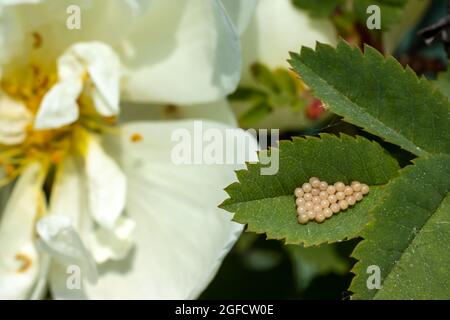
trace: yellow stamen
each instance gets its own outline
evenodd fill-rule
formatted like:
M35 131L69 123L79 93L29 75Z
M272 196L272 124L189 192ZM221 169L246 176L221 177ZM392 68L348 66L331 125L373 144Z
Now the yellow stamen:
M131 137L132 138L130 138L133 143L137 143L142 141L143 140L143 136L142 135L138 133L134 133Z
M78 99L80 117L75 123L60 128L48 130L36 130L33 123L26 128L26 138L20 145L10 146L0 145L0 164L6 172L6 177L0 181L0 185L8 183L17 177L26 164L35 161L57 165L61 163L69 152L85 152L87 132L103 133L107 131L114 132L113 126L117 123L117 117L103 117L97 113L90 93L92 89L88 88L89 76L87 71L82 78L85 83L85 89ZM32 115L36 115L44 96L57 81L56 65L46 67L32 63L26 67L22 67L15 69L6 68L0 83L0 90L14 99L23 102ZM35 40L40 41L39 34L34 34Z

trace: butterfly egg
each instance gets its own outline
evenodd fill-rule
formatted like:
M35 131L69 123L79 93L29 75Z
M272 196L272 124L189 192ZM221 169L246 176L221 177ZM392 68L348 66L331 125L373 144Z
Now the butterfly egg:
M369 194L369 186L358 181L352 181L349 186L340 181L329 185L326 181L322 181L316 177L311 177L308 181L301 186L295 189L294 193L296 197L297 213L297 219L300 224L305 224L312 220L320 223L331 217L335 214L347 209L363 199L364 195Z
M334 185L329 185L327 188L327 193L330 195L334 195L336 193L336 189Z
M314 206L314 205L311 201L307 201L304 206L304 208L308 211L312 211L312 210Z
M330 195L329 197L328 195L328 200L330 204L336 203L338 200L336 196L337 195Z
M325 191L320 191L319 195L320 199L324 200L328 199L328 195L329 196L327 192Z
M347 186L343 189L345 190L343 191L346 196L349 196L353 194L353 188L349 186Z
M313 210L316 214L322 212L322 206L318 204L319 205L314 205Z
M312 200L313 204L320 204L321 200L322 199L318 196L313 196Z
M369 186L365 184L362 184L361 188L361 192L363 195L367 195L365 194L369 193Z
M313 188L319 188L320 184L320 180L316 177L311 177L309 180L309 182Z
M337 192L340 192L344 191L345 187L345 184L341 182L336 182L334 185L335 188Z
M351 195L349 196L347 196L345 200L347 201L350 206L351 206L355 205L356 201L356 200L355 196Z
M329 201L325 199L326 200L321 200L320 204L323 209L328 208L330 205Z
M322 181L321 180L320 185L319 187L321 191L323 191L327 190L328 186L328 183L324 181Z
M341 191L340 191L336 193L336 196L337 200L341 200L345 199L345 193Z
M298 198L303 196L304 194L304 192L302 188L296 188L294 192L295 196Z
M360 192L356 192L354 195L354 196L356 200L357 201L361 201L363 198L363 194Z
M304 206L306 202L307 201L303 198L297 198L296 201L296 205L299 206Z
M308 214L304 213L306 214L301 214L297 216L298 221L300 224L304 224L308 223L309 219L310 221Z
M320 183L320 179L316 177L310 177L310 179L308 180L311 185L316 181L319 181Z
M320 212L316 214L315 218L316 222L321 223L322 223L326 218L323 212Z
M362 187L362 184L358 181L352 181L351 186L354 192L360 192Z
M334 203L330 206L330 210L331 209L333 213L338 213L340 211L340 207L339 204L335 203Z
M302 207L297 207L297 214L306 214L307 211L305 207L301 206Z
M329 218L333 215L333 211L328 207L326 208L324 208L323 211L322 211L325 217L325 218Z
M306 193L310 193L312 189L312 187L310 183L304 183L302 186L302 188L305 194Z
M338 203L341 210L346 210L348 207L348 202L345 200L340 200L339 203Z

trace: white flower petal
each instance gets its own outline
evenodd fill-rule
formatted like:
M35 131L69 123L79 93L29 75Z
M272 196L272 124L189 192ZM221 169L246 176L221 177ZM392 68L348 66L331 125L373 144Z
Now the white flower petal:
M118 217L112 227L105 228L96 224L91 213L89 198L88 180L85 174L85 166L77 159L69 157L62 164L57 175L52 193L50 207L49 211L54 214L61 214L71 219L75 227L79 233L84 243L93 256L97 263L102 263L110 259L121 259L131 249L133 241L131 235L134 223L127 218L123 216ZM124 194L121 198L126 198Z
M87 43L78 43L70 47L58 60L58 81L49 91L44 97L36 117L35 129L49 129L56 128L73 123L78 119L79 112L77 101L83 89L83 78L87 72L93 82L93 86L91 91L96 109L99 114L107 117L119 114L120 76L120 63L118 58L112 50L108 46L101 43L93 42Z
M2 0L2 3L0 5L6 7L6 6L15 5L31 3L38 3L43 1L41 0Z
M79 159L68 157L62 164L57 173L50 201L49 213L53 215L63 215L69 219L79 235L85 248L93 258L88 258L89 263L94 264L93 260L97 263L102 263L107 260L116 258L119 259L126 255L131 248L132 244L129 233L131 228L128 220L124 217L120 217L117 222L114 230L106 230L96 225L90 213L87 186L87 182L84 173L84 166ZM67 272L67 264L54 261L51 266L50 278L52 295L55 299L80 299L85 298L83 288L80 290L70 290L66 284L68 275ZM110 236L105 239L105 235Z
M73 55L65 53L58 60L58 81L45 95L38 111L34 125L36 129L52 129L73 123L78 119L79 113L77 100L81 93L83 88L83 82L82 80L84 69L79 60Z
M240 77L241 53L239 38L231 20L219 0L165 0L113 1L99 0L95 1L83 0L78 1L58 0L34 4L6 7L4 14L12 17L7 34L0 31L0 48L8 49L7 57L14 58L32 55L43 61L52 62L73 44L79 42L100 41L115 49L128 70L128 81L124 82L126 96L133 102L170 102L182 104L202 103L219 99L235 90ZM72 30L64 27L70 14L64 14L69 6L77 4L82 11L81 30ZM34 34L42 37L42 47L37 50L33 49L28 37L9 37L8 34L27 35ZM240 17L236 21L246 20ZM196 84L193 90L192 82ZM238 26L245 23L238 22Z
M36 227L38 233L40 237L39 242L40 248L46 252L61 265L68 266L73 265L78 266L87 279L92 282L96 282L97 276L96 263L87 249L75 228L71 219L61 214L51 214L39 220Z
M200 103L216 100L234 91L240 78L240 46L239 39L231 21L218 0L154 0L148 8L147 12L141 16L141 20L135 24L127 39L122 44L122 61L128 68L128 72L124 82L125 98L135 102L149 102L185 104Z
M99 42L91 42L89 43L79 43L72 46L65 54L75 56L79 61L79 63L85 67L94 85L94 101L95 107L99 114L107 117L119 114L120 82L121 67L119 58L110 47Z
M112 150L119 150L129 183L127 205L127 213L136 223L135 237L136 247L132 254L124 261L106 263L100 267L101 276L96 286L88 286L86 290L88 297L100 299L178 299L195 298L201 293L215 274L223 259L234 243L242 230L242 226L231 221L231 214L217 207L227 196L223 189L236 179L233 170L243 165L174 165L171 161L171 154L174 143L170 140L174 129L185 128L193 135L193 121L180 121L179 122L141 123L129 124L124 127L124 135L121 145L112 146ZM204 128L216 128L221 131L228 127L214 122L203 122ZM144 138L138 143L131 142L129 137L136 133ZM239 140L249 138L243 131L239 131ZM110 141L117 144L116 136Z
M44 177L43 171L40 165L36 164L27 167L19 178L1 217L0 226L0 299L23 299L28 297L34 285L39 273L39 266L40 262L38 254L34 244L34 232L35 220L44 208L44 202L41 190Z
M2 27L0 30L0 64L4 65L20 55L24 41L26 36L22 29L21 24L16 13L10 10L6 10L0 6L0 19Z
M336 35L332 23L327 19L319 19L311 18L307 12L296 9L290 0L260 0L253 19L249 27L243 36L242 41L244 60L244 67L243 74L244 80L248 79L248 70L250 65L256 62L265 63L269 68L284 67L290 67L287 62L289 55L289 51L298 52L302 46L315 47L316 41L333 44L336 42Z
M133 11L136 14L141 14L146 11L147 7L150 5L153 0L125 0L125 1Z
M82 90L82 82L80 78L76 78L72 80L68 80L55 84L44 97L39 108L34 125L35 129L41 130L58 128L75 122L78 118L79 113L77 100Z
M56 300L82 300L86 299L84 288L84 282L83 273L81 269L77 269L75 265L69 266L53 261L50 267L49 274L49 282L51 293L52 298ZM73 282L77 282L80 281L80 287L74 286ZM75 277L81 277L80 280L73 278ZM70 283L70 287L68 286L68 282Z
M222 3L230 17L234 23L240 35L247 29L247 28L250 21L253 16L254 12L259 0L221 0Z
M71 46L65 53L59 57L57 62L58 74L58 79L60 82L69 81L77 79L81 81L85 71L86 67L78 56L72 52L74 46Z
M88 238L89 243L89 247L92 251L95 261L100 264L110 260L121 260L126 257L134 245L133 232L135 228L135 224L133 220L122 216L117 220L113 229L99 228Z
M60 165L56 174L54 184L50 198L49 213L56 215L63 215L71 220L75 228L83 234L92 228L92 224L89 211L88 196L88 191L83 174L85 169L81 162L78 158L71 157L67 157Z
M0 16L9 16L13 19L8 30L0 30L0 40L4 31L6 41L3 46L9 50L13 44L14 55L8 54L10 58L15 58L19 55L27 55L31 54L40 61L52 63L68 48L74 43L94 41L99 41L113 46L121 42L128 33L133 23L139 16L136 12L136 6L129 1L91 0L48 0L44 1L32 1L17 3L10 3L5 7L0 6ZM32 34L39 35L42 41L38 50L33 49L33 43L29 41ZM71 10L80 8L80 29L74 29L71 23L76 17L77 12ZM150 0L139 0L138 3L143 9Z
M13 145L22 143L26 137L26 128L32 123L32 114L28 110L24 104L11 98L7 95L0 92L0 144Z
M48 285L48 278L51 260L49 255L43 251L39 252L40 264L39 273L35 282L35 284L31 292L29 299L32 300L40 300L46 298L47 291Z
M81 169L73 158L68 158L62 164L57 173L50 201L49 213L51 216L62 215L63 219L67 219L72 226L78 230L76 231L69 226L71 237L60 237L55 249L55 240L51 240L47 246L41 244L43 253L51 259L48 272L48 279L51 292L53 299L81 299L85 298L83 288L77 289L70 289L67 285L69 275L68 271L68 263L76 263L81 273L80 275L85 277L90 274L91 280L96 280L97 272L95 262L89 250L86 246L81 235L91 228L92 221L87 219L88 215L86 190L82 182ZM58 248L71 247L69 251L76 252L75 257L68 258L60 253ZM83 280L79 279L82 285ZM75 243L75 249L72 243Z
M122 213L125 207L127 181L122 171L112 158L105 152L100 144L94 136L89 141L86 159L86 173L90 211L94 218L102 227L112 229L115 227L117 220Z

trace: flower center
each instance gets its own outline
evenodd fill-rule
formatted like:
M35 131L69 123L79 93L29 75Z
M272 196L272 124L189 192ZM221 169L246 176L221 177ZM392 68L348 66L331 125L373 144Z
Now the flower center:
M112 128L116 122L115 117L103 117L96 112L90 93L93 85L87 73L83 80L83 90L77 100L79 111L79 117L75 123L54 129L39 130L34 128L34 120L25 129L25 138L20 144L12 145L0 145L0 165L4 167L7 176L6 181L14 179L29 162L37 160L52 164L59 164L69 152L83 152L86 144L86 131L101 133ZM57 81L56 68L40 66L33 64L4 74L0 83L0 90L11 98L23 104L34 119L38 113L40 105L45 95Z

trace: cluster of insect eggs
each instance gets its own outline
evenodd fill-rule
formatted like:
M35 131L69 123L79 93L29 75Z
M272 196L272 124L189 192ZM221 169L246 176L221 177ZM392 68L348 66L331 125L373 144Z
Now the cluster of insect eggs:
M296 197L297 213L298 223L305 224L312 220L314 220L319 223L323 222L324 220L341 211L346 210L349 206L353 206L357 202L362 200L369 191L368 185L361 183L357 181L353 181L350 186L346 185L342 182L337 182L330 186L326 181L321 181L315 177L311 177L307 183L305 183L300 187L295 189L294 193Z

